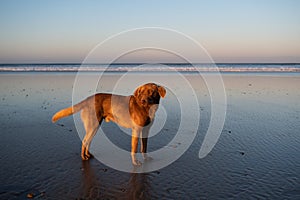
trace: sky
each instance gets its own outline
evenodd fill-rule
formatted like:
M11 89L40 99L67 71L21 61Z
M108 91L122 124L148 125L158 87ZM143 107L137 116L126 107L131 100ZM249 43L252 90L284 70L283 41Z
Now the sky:
M171 29L184 34L196 41L205 49L215 62L222 63L256 63L265 62L272 63L289 62L293 63L300 62L300 1L296 0L209 0L187 1L172 0L130 1L121 1L109 0L105 1L87 0L0 0L0 63L81 63L95 47L112 36L131 29L147 27L157 27ZM162 62L174 62L173 57L157 52L153 53L140 53L126 58L122 62L142 62L146 60L158 60ZM124 42L111 44L102 54L103 58L108 57L114 54L114 49L121 49ZM169 42L176 48L184 50L187 55L198 56L192 50L177 43L176 39ZM129 36L127 43L135 44L137 38ZM147 40L156 40L149 33Z

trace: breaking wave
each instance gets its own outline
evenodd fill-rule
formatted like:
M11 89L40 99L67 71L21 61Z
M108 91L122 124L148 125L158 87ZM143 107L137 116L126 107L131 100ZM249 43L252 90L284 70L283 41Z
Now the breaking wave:
M87 64L83 65L79 64L0 64L0 72L75 72L79 71L88 72L126 72L130 71L135 72L170 72L174 71L185 72L236 72L300 72L300 64L218 64L214 65L208 64L157 64L149 64L145 65L139 64L113 64L109 65L103 64Z

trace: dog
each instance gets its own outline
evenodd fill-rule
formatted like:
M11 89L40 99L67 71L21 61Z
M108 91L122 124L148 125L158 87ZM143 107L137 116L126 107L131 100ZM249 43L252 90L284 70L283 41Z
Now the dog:
M166 94L166 90L165 88L154 83L148 83L138 87L135 91L133 95L127 96L123 96L114 94L102 93L98 93L87 98L79 103L68 108L63 109L54 114L52 118L53 123L60 119L81 111L81 117L86 133L82 142L81 156L82 160L87 160L92 157L89 151L90 144L104 118L105 122L114 122L123 127L132 129L131 146L131 154L132 164L136 166L141 165L141 161L137 160L135 155L137 152L139 137L141 140L141 152L144 159L148 159L147 152L147 142L149 131L153 123L154 117L160 101L160 98L164 98Z

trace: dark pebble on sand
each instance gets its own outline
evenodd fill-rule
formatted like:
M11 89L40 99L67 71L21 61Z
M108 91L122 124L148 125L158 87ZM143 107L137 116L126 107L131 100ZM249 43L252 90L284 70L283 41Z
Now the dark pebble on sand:
M242 155L245 155L245 152L240 151L239 153Z
M64 127L64 124L56 124L59 126Z
M233 132L229 130L228 133L229 133Z

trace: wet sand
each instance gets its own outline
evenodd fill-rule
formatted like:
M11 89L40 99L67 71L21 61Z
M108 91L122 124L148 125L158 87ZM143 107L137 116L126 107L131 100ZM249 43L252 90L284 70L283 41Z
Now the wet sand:
M75 74L69 73L2 73L0 77L0 99L1 105L0 128L1 132L0 199L26 199L27 195L31 195L36 199L300 199L300 161L299 157L300 141L300 75L254 74L224 74L223 77L227 95L227 113L224 128L218 142L212 151L203 159L198 159L198 153L208 127L210 116L210 97L204 82L193 75L186 76L195 90L199 99L201 119L196 138L190 147L178 160L167 167L153 172L140 174L121 172L108 167L95 159L83 162L80 157L81 141L79 137L72 116L56 124L52 124L51 117L55 112L72 104L72 92ZM161 101L167 112L171 112L161 133L149 139L149 152L167 145L174 136L177 120L176 109L171 109L167 106L175 101L171 94ZM102 127L115 133L108 137L116 144L129 151L130 136L120 136L120 130L112 123L105 123ZM99 91L108 92L113 89L111 84L114 80L118 80L118 75L109 74L102 79ZM172 76L162 75L162 77L174 82L174 88L181 87ZM130 94L135 88L128 88L123 94ZM176 149L179 144L175 144L170 147Z

